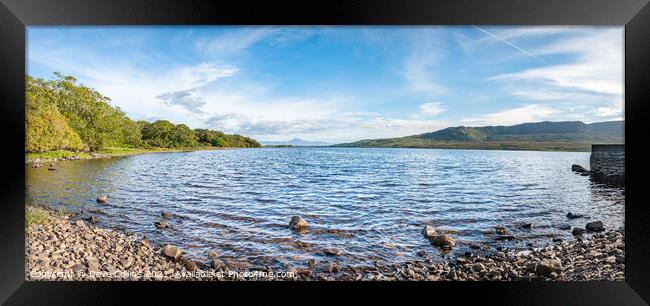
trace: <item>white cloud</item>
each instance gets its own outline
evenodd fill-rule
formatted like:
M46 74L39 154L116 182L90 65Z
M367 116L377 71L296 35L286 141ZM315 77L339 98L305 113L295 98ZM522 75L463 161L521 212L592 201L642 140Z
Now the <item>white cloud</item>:
M420 105L419 107L421 112L426 115L437 115L445 111L445 110L441 105L441 103L433 102L429 102L431 103L425 103Z
M461 122L472 125L512 125L521 123L542 121L551 115L557 114L559 111L548 106L536 104L533 104L495 112L479 116L462 119Z
M415 32L411 37L411 50L404 63L404 74L409 86L411 90L435 96L445 93L448 89L440 83L436 78L437 73L435 69L439 63L441 58L443 49L441 45L443 38L438 31L431 29L426 29Z
M491 79L500 80L515 82L520 81L533 81L553 85L557 92L564 92L568 90L577 91L586 91L596 94L623 95L623 66L622 29L611 29L604 31L593 32L588 35L578 35L556 40L553 43L536 48L532 52L538 55L565 55L574 56L575 60L569 63L542 67L498 75Z

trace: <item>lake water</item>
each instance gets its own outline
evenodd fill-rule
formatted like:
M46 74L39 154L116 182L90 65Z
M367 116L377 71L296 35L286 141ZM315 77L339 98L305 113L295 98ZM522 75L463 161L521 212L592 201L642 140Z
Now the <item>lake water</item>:
M171 243L179 246L191 256L207 262L207 251L214 251L223 257L271 266L288 263L294 266L306 266L309 259L355 265L372 264L376 259L388 263L415 259L419 250L438 258L462 254L478 243L494 248L526 249L528 243L544 247L554 237L574 239L569 230L560 230L561 225L582 226L589 220L601 220L610 230L624 225L624 188L595 182L570 170L572 164L589 165L589 153L415 149L332 148L262 148L149 154L117 158L58 163L56 171L26 166L28 202L52 205L74 211L100 209L98 226L142 234L155 244ZM459 244L449 253L434 248L423 236L420 230L427 224L452 231ZM301 233L290 230L287 225L292 215L302 215L310 224L309 230ZM494 227L498 225L506 226L518 239L514 241L494 241ZM178 215L169 221L173 229L157 229L154 225L163 211ZM325 247L341 251L338 257L329 257L321 252ZM585 214L588 218L569 220L564 216L569 212ZM97 204L95 198L106 193L110 199L109 204ZM533 229L521 229L521 223L534 223Z

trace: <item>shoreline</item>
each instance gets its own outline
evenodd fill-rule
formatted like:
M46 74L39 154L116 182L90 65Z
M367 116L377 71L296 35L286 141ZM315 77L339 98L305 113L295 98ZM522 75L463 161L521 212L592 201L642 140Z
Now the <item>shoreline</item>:
M41 222L30 224L26 229L25 259L27 280L207 280L211 281L230 280L386 280L458 280L462 281L491 280L607 280L624 281L625 261L625 237L623 229L605 231L567 241L553 242L542 248L518 252L507 250L490 251L486 256L468 253L453 260L427 257L426 253L416 259L396 264L384 264L378 261L372 266L350 266L338 262L335 256L327 262L308 261L308 268L285 266L279 269L252 265L244 261L227 261L210 251L204 259L185 258L181 249L174 246L153 245L135 235L124 234L115 230L98 228L81 220L72 221L71 214L61 214L51 209L34 206L26 206L26 213L45 212Z
M71 161L97 159L122 157L145 154L168 153L193 152L198 151L226 150L229 149L239 149L241 148L219 147L202 147L200 148L176 149L130 149L120 148L116 150L112 149L88 153L84 152L62 151L55 151L57 154L64 155L59 157L51 157L47 156L52 152L34 153L27 153L25 156L25 164L35 164L56 162L63 161Z

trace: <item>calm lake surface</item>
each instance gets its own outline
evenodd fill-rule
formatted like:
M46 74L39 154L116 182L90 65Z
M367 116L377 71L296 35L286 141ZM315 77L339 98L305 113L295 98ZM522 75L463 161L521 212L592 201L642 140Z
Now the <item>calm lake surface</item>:
M543 247L554 237L573 239L570 230L558 229L563 225L583 227L588 220L602 220L606 228L615 229L624 225L624 188L595 182L570 170L572 163L589 166L589 153L415 149L321 148L262 148L151 154L116 158L57 163L57 171L26 166L28 202L48 204L74 211L99 209L97 226L118 229L143 235L155 244L171 243L177 245L194 259L207 261L207 251L214 251L225 259L245 260L255 264L306 266L309 259L355 265L372 264L375 260L394 262L416 259L418 251L424 251L431 256L445 257L464 253L472 243L485 244L493 249L502 246L513 249L526 249L528 243ZM454 231L459 245L448 253L437 250L422 236L421 229L427 224ZM302 215L310 224L309 230L302 233L294 232L286 226L293 215ZM496 225L506 226L518 239L510 242L496 242L493 233ZM163 211L179 215L169 220L174 229L157 229L154 225ZM337 257L329 257L320 252L325 248L334 248L342 253ZM585 214L587 218L569 220L564 216L569 212ZM108 204L97 204L95 198L106 193L110 200ZM534 223L533 229L521 229L521 223Z

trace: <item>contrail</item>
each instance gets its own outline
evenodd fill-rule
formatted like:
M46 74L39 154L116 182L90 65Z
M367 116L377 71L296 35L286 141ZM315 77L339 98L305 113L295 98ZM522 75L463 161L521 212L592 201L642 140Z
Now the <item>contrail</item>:
M472 26L476 29L488 35L493 38L503 42L518 50L527 55L545 64L546 64L546 62L538 57L525 50L506 40L492 34L487 31L476 26Z

